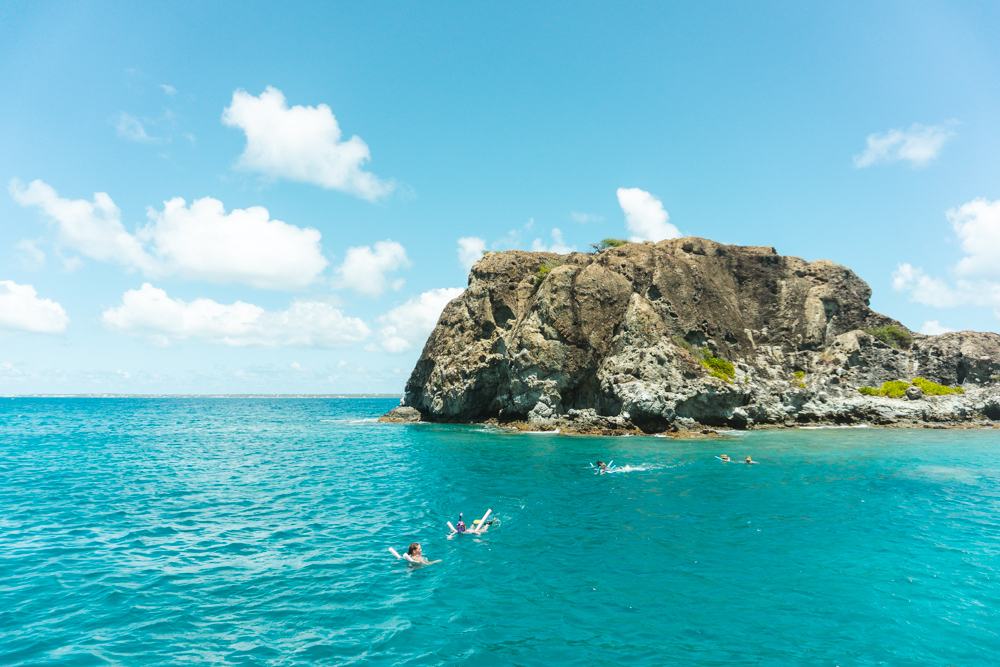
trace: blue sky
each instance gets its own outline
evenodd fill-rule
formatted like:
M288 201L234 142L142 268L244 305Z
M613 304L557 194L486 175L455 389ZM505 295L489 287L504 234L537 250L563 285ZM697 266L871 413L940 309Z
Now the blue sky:
M467 283L467 259L483 248L577 248L607 236L661 239L679 233L730 243L775 246L780 253L838 262L855 270L873 289L872 307L918 330L999 330L1000 295L1000 7L989 3L702 3L642 4L438 3L428 9L407 4L7 3L0 9L0 293L0 393L316 393L400 391L437 311Z

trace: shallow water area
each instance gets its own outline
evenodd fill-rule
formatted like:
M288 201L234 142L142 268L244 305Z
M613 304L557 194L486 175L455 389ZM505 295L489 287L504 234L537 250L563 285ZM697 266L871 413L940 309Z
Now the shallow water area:
M718 439L612 438L503 433L474 426L377 424L373 419L398 403L393 399L171 398L0 398L0 665L330 664L833 665L992 665L1000 649L1000 432L989 430L818 429L750 432ZM485 535L448 537L447 520L479 518L489 507L498 521ZM414 568L390 556L415 540L437 564ZM621 474L595 475L590 465L598 458L631 468ZM749 454L761 465L738 463Z

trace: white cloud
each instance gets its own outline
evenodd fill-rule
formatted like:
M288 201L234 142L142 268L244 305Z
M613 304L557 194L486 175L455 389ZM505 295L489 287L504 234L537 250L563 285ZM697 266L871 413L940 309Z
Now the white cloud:
M157 139L148 135L143 124L140 119L123 111L115 122L115 126L119 135L131 141L142 142L149 142L154 141Z
M165 291L145 282L139 290L130 290L123 295L121 305L106 310L101 317L104 327L114 332L145 337L160 345L166 345L175 339L195 338L210 343L241 347L246 346L276 347L280 346L329 348L346 346L362 341L370 335L370 329L362 320L344 316L341 311L324 302L296 300L286 310L269 312L258 306L240 301L227 305L203 298L189 302L169 297Z
M421 347L435 326L445 306L464 292L464 288L442 288L429 291L411 299L378 318L378 322L382 325L377 333L382 349L391 353L402 353Z
M919 331L923 334L928 335L938 335L955 331L955 330L941 325L938 320L930 320L924 322Z
M486 247L486 241L478 237L464 237L458 239L458 247L457 251L460 264L468 272L474 264L482 257Z
M269 212L263 207L236 209L227 214L221 201L208 197L194 201L189 208L183 199L175 198L165 202L163 212L148 209L149 224L138 232L139 238L149 242L159 261L157 272L163 275L176 275L189 280L201 280L222 284L236 282L267 289L300 289L315 281L327 264L320 247L320 231L310 228L302 228L269 218Z
M547 247L540 238L536 238L532 244L532 251L537 252L550 252L560 254L567 254L576 251L576 246L566 246L561 230L557 228L553 228L550 233L553 243Z
M174 96L177 92L176 88L170 85L166 84L160 84L160 88L169 96Z
M680 237L680 233L677 227L668 222L669 216L663 207L662 202L649 193L638 188L618 188L617 193L618 200L626 218L626 225L632 234L631 241L638 242L649 240L656 241Z
M391 286L395 291L403 286L403 279L397 279L390 284L387 274L410 265L405 249L400 243L388 240L374 243L374 250L368 246L352 247L347 250L343 264L335 270L339 275L338 286L350 288L359 293L374 297L378 296Z
M127 232L121 222L121 212L106 193L96 193L92 201L61 199L52 187L37 179L26 187L15 179L10 184L11 195L22 206L38 206L57 228L57 244L96 260L117 263L151 277L177 276L190 280L202 280L221 284L240 283L267 289L300 289L317 280L327 263L321 252L319 230L302 228L269 218L267 208L232 209L227 215L222 202L212 198L197 199L188 207L182 198L165 201L163 211L147 210L148 223L134 235Z
M579 223L600 222L606 219L602 216L593 214L583 213L575 211L571 211L570 218L574 221Z
M1000 201L990 202L984 199L977 199L956 209L948 210L947 216L966 254L951 271L954 277L952 281L927 275L923 270L908 263L900 263L893 275L893 286L896 291L910 291L911 300L934 307L949 307L963 305L988 306L1000 306Z
M955 275L966 278L1000 278L1000 200L990 202L982 198L978 198L958 208L949 210L947 216L967 255L959 261L955 268Z
M126 231L121 222L120 210L106 193L95 193L93 201L61 199L52 187L37 179L25 187L19 180L15 179L10 182L9 189L16 202L23 206L37 206L57 225L57 244L76 250L86 256L99 261L108 261L143 270L152 270L154 263L137 239Z
M867 147L861 154L854 156L854 164L856 168L865 168L882 162L907 161L916 167L924 166L939 155L944 145L956 133L947 126L924 126L915 122L907 131L892 129L882 134L870 134L867 138Z
M49 299L38 299L36 290L30 285L19 285L9 280L0 281L0 332L9 333L23 332L56 334L65 333L69 318L61 305Z
M247 137L246 148L237 161L237 167L258 172L273 178L281 178L315 184L328 189L342 190L373 202L394 190L394 183L383 181L360 167L371 158L367 144L357 135L343 142L341 129L329 106L321 104L316 107L297 105L289 108L281 91L269 86L257 98L241 89L234 92L230 106L223 110L222 120L227 126L242 129Z

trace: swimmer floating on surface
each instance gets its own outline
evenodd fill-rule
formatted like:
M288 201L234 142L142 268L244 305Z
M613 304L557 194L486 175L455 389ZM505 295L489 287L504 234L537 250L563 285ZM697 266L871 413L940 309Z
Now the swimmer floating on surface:
M413 542L409 547L406 554L402 555L398 554L391 546L388 550L398 559L405 560L412 565L424 565L438 563L442 560L429 561L422 553L419 542Z
M748 455L745 460L744 463L749 464L759 464L759 462L755 461L752 460L751 456Z
M731 460L729 456L725 454L722 455L716 458L718 458L724 462L731 462Z
M451 538L458 534L469 534L480 535L486 532L490 526L495 522L487 520L493 510L488 509L482 519L475 520L471 528L467 527L462 519L463 515L461 513L457 527L448 522L446 523L452 532L447 536Z

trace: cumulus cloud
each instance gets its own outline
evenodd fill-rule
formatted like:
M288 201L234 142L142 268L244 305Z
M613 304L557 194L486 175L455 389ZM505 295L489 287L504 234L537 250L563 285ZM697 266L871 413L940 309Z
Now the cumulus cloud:
M930 335L938 335L955 331L955 330L941 325L938 320L932 320L928 321L925 321L919 330L921 334Z
M376 200L390 193L395 184L381 180L373 174L362 169L362 165L370 160L370 152L366 143L356 135L343 142L341 129L329 106L321 104L316 107L297 105L289 108L282 91L269 86L257 98L241 89L234 92L230 106L224 109L221 120L228 126L241 129L247 137L246 148L237 161L238 167L268 176L315 184L325 188L344 191L370 201Z
M139 237L150 244L157 258L158 272L191 280L201 280L222 284L236 282L267 289L300 289L315 281L327 264L320 247L320 231L310 228L301 228L270 218L268 210L260 206L234 210L227 214L221 201L207 197L195 201L188 207L183 199L175 198L165 202L163 211L148 210L149 224L138 232Z
M202 280L220 284L241 283L267 289L300 289L315 281L327 265L320 248L320 232L311 228L301 228L270 218L268 210L260 206L226 212L221 201L211 198L197 199L188 207L182 198L165 201L163 211L147 210L148 223L133 235L126 231L121 221L121 212L106 193L96 193L92 202L60 198L52 187L37 179L26 187L15 179L10 185L11 194L22 206L37 206L57 229L57 244L95 260L117 263L151 277L177 276L190 280Z
M7 333L27 332L32 333L58 334L65 333L69 318L61 305L49 299L39 299L36 290L30 285L21 285L9 280L0 281L0 332Z
M62 199L52 187L39 180L35 180L26 187L18 179L10 181L9 189L15 201L23 206L36 206L57 226L57 244L77 251L95 260L113 262L146 271L152 270L154 263L137 238L127 232L121 222L120 210L106 193L95 193L93 201Z
M638 242L650 240L656 242L666 239L679 238L680 233L677 227L668 222L669 216L663 207L662 202L649 193L638 188L618 188L617 193L618 200L626 218L626 225L632 234L631 241Z
M390 287L396 291L404 285L402 278L390 282L388 274L402 268L411 266L403 245L388 239L374 244L374 249L369 246L352 247L347 250L343 264L336 269L339 276L338 286L352 289L361 294L374 297L378 297Z
M173 96L178 92L174 86L166 84L160 84L160 88L169 96Z
M532 251L539 252L550 252L560 254L565 254L576 251L576 246L570 246L566 245L562 232L559 228L553 228L550 233L552 240L551 245L546 246L539 237L532 242Z
M906 161L917 167L925 166L939 155L944 145L955 133L948 125L932 126L924 126L915 122L908 130L891 129L883 134L876 133L868 135L866 148L861 154L854 156L854 164L856 168L864 168L883 162Z
M457 250L459 262L467 272L474 264L481 258L486 247L486 241L478 237L464 237L458 239L458 246Z
M464 288L443 288L431 290L411 299L378 318L381 327L376 334L382 349L391 353L403 353L421 347L435 326L445 306L464 292Z
M908 291L913 301L936 307L947 307L963 305L1000 306L1000 201L990 202L984 199L977 199L958 208L949 210L947 216L966 254L952 269L953 280L928 275L919 267L915 267L908 263L900 263L893 275L893 287L898 291Z
M958 208L949 210L947 216L967 256L961 259L955 267L955 275L966 278L1000 278L1000 200L992 202L982 198L978 198Z
M269 312L258 306L240 301L230 304L222 304L210 299L200 298L190 302L169 297L165 291L145 282L140 289L125 292L121 305L103 311L101 321L109 331L148 338L158 345L168 345L172 340L194 338L210 343L241 347L248 346L275 347L280 346L330 348L347 346L362 341L370 335L370 329L362 320L346 316L326 302L297 300L286 310Z

